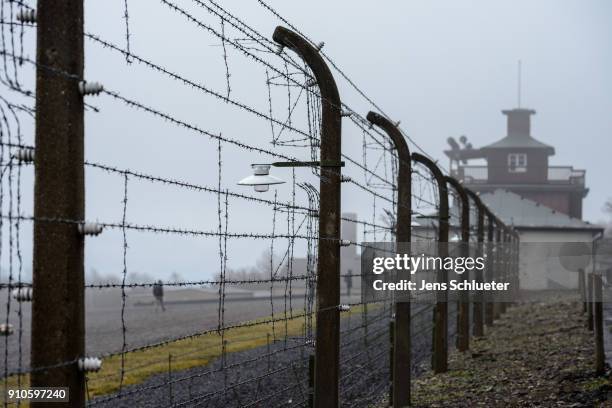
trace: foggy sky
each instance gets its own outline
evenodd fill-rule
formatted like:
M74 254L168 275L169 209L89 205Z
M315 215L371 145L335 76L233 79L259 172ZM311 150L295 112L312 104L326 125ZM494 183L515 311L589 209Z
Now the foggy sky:
M584 202L584 220L597 221L607 219L602 210L603 202L612 195L609 186L609 159L612 145L612 50L610 46L612 5L609 1L518 0L514 1L309 1L305 2L270 0L270 4L314 41L325 41L325 51L393 120L401 120L402 128L425 150L447 167L446 137L465 134L476 148L505 137L506 123L501 110L517 107L517 60L523 60L522 106L538 111L532 119L532 136L557 149L550 165L568 165L587 170L586 182L591 191ZM217 143L126 106L107 96L86 100L100 109L100 113L86 112L86 158L92 161L206 185L217 185ZM211 97L185 87L135 63L127 64L124 57L86 41L86 78L102 82L106 87L175 115L208 131L269 148L269 123L238 112ZM132 51L223 93L225 89L225 73L220 42L156 0L130 0L129 7ZM204 279L219 271L218 245L214 238L174 237L128 232L128 269L164 277L176 270L189 279ZM127 216L129 222L217 230L217 197L129 179ZM87 218L119 222L122 216L123 178L87 170ZM228 63L231 74L232 97L266 110L265 70L228 48ZM124 47L126 42L123 2L87 1L85 29ZM113 229L96 238L88 238L86 267L118 273L122 272L122 231ZM250 173L249 164L271 158L222 146L222 188L247 192L234 184ZM270 232L271 211L232 201L229 206L230 231ZM255 1L222 1L224 7L270 37L278 21ZM270 247L269 241L238 240L229 244L230 267L253 265L258 255ZM344 189L342 209L372 220L371 205L352 189ZM342 100L364 116L372 107L336 74ZM361 134L344 122L343 151L360 158ZM176 1L218 29L219 20L196 8L190 0ZM29 224L23 234L24 264L30 269ZM289 183L278 187L279 201L291 199ZM25 186L23 213L31 213L31 195ZM26 39L27 55L35 56L32 31ZM33 70L24 68L24 82L32 87ZM274 170L274 174L290 181L291 170ZM31 169L25 169L23 183L31 188ZM23 125L27 140L32 141L32 123ZM316 182L303 173L295 175L302 181ZM303 256L303 244L298 244L295 256ZM287 106L274 105L277 117ZM279 89L275 90L275 101L282 97ZM284 218L277 229L287 228ZM273 191L265 198L274 199Z

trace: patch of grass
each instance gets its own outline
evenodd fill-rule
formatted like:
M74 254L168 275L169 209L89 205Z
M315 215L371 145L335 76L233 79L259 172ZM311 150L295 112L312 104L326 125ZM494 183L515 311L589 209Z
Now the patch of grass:
M610 380L606 377L598 377L586 382L585 382L581 384L581 388L585 391L594 391L599 389L607 385L610 385Z
M303 316L292 318L288 316L289 320L271 323L269 318L248 322L247 326L238 327L226 330L223 337L218 332L211 332L192 338L176 341L157 347L127 353L124 358L124 386L141 383L153 375L167 372L171 366L172 371L183 370L207 365L222 355L224 346L227 353L244 351L262 346L274 341L274 334L277 341L286 337L302 335L304 331L304 320ZM103 366L100 372L89 375L88 386L90 397L105 395L118 391L120 383L120 378L122 359L122 355L115 355L109 358L104 359Z
M452 377L465 378L470 378L474 375L472 373L467 370L452 370L454 371L449 371L449 373L448 375Z

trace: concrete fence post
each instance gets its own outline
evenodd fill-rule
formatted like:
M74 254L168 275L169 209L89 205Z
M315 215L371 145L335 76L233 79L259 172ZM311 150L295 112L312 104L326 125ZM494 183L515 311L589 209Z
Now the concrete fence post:
M316 407L328 407L333 408L339 406L340 342L340 319L338 306L340 302L340 237L341 199L341 176L340 167L320 167L320 192L317 288L316 335L315 348L315 393L314 402ZM321 96L321 115L320 162L341 163L341 125L342 121L341 102L336 83L330 70L316 47L300 35L286 28L278 26L273 33L273 41L295 52L310 68L318 85Z
M389 406L394 406L395 396L394 392L395 388L394 386L395 380L394 372L393 367L393 363L395 359L395 321L391 320L389 323L389 360L391 368L389 371Z
M594 273L593 278L594 299L593 306L594 310L593 314L594 320L595 350L595 370L597 375L602 375L605 371L605 354L604 349L603 326L603 304L602 289L603 285L601 276Z
M587 327L589 331L593 331L594 327L593 326L593 316L594 312L593 295L593 291L594 287L593 282L594 273L588 273L587 282Z
M85 354L84 256L84 237L78 231L79 222L83 221L85 213L84 196L84 110L83 97L79 91L79 82L83 77L84 56L83 43L83 1L38 0L37 17L36 93L34 215L32 332L31 337L31 387L69 387L70 406L79 407L85 406L85 378L75 362ZM31 406L45 406L44 402L33 402ZM52 222L55 218L73 222Z
M435 374L448 371L448 296L447 291L436 291L437 298L433 313L433 317L434 325L432 337L433 352L432 357L432 368ZM439 167L430 159L418 153L412 153L412 159L416 162L423 164L430 172L436 181L439 198L438 229L438 244L439 248L438 255L443 258L448 256L449 218L448 193L447 183L443 174ZM437 282L447 282L447 272L443 268L437 271Z
M469 196L459 181L449 176L446 176L447 183L454 188L458 195L461 206L461 219L460 223L461 231L461 251L460 256L465 257L469 257L470 219L470 211ZM457 337L456 346L459 351L467 351L469 348L469 329L470 325L469 312L469 293L463 290L459 295L459 299L457 303L458 312L457 313ZM467 276L464 276L464 280L467 280Z
M582 304L582 314L586 313L587 309L586 293L585 282L585 272L583 268L580 268L578 272L578 290L580 298L580 300Z
M315 376L315 354L309 355L308 376L308 387L309 385L308 393L308 404L309 408L314 408L314 398Z
M398 158L399 166L397 180L397 215L395 236L397 253L410 253L411 229L411 154L405 138L395 123L377 113L370 111L365 118L372 124L380 127L392 141ZM402 299L395 303L395 317L393 339L394 343L391 367L393 385L392 402L394 407L403 407L410 404L411 362L411 308L410 299Z
M496 259L495 252L493 251L495 236L495 217L487 208L487 257L488 259L485 274L485 281L489 282L493 280L496 267ZM486 326L492 326L494 318L494 305L490 294L485 293L484 296L485 301L484 306L484 321Z
M477 194L466 188L467 193L475 202L478 210L477 231L477 251L476 256L480 257L484 255L484 247L485 227L484 223L485 217L485 207ZM473 301L473 335L476 337L481 337L484 335L483 304L483 292L481 291L475 293ZM477 271L475 278L479 283L484 281L483 271Z
M504 227L500 221L496 218L495 250L495 259L494 280L498 281L503 277L504 261L504 257L502 239ZM502 304L497 293L492 294L493 300L493 320L497 320L502 312Z

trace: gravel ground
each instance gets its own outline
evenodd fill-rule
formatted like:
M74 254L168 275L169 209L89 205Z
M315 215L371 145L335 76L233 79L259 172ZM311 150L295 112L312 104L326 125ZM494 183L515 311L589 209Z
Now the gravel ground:
M418 407L583 407L612 406L612 401L607 401L612 389L608 376L597 377L593 371L594 355L593 335L585 329L585 317L581 311L581 304L565 296L538 303L528 303L510 308L483 338L472 341L470 353L451 353L449 361L450 372L434 376L427 370L413 385L413 404ZM385 401L378 406L387 406Z

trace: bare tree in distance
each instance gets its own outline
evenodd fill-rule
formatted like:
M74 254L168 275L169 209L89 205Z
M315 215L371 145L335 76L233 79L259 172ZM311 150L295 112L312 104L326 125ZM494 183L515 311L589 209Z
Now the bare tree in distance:
M105 284L118 285L123 281L121 273L101 273L95 268L91 268L86 274L86 283L92 285L107 285ZM126 284L152 284L154 280L153 275L143 272L134 271L129 273L126 277ZM177 273L178 281L182 279Z
M604 211L608 213L612 216L612 199L609 199L605 202L604 207Z
M169 281L170 282L176 283L178 282L182 282L185 280L181 274L175 271L174 271L170 274Z
M149 273L143 272L133 271L135 272L130 272L126 277L126 283L131 284L141 284L143 283L150 284L157 280L151 275Z
M246 281L269 280L271 275L277 278L282 277L287 275L287 264L286 259L279 254L275 253L272 257L270 249L267 249L262 252L255 262L255 265L248 267L243 267L235 269L228 268L225 275L225 280L242 281ZM217 274L215 279L220 280L221 278L220 274Z
M396 215L391 211L387 209L384 209L384 214L380 216L381 220L382 220L383 224L389 228L392 235L395 235L396 227Z
M121 277L117 274L107 273L103 273L99 272L96 268L91 268L86 274L85 279L87 284L95 285L114 284L121 284Z
M610 219L605 227L605 232L603 233L607 236L612 236L612 198L606 201L603 208L604 212L608 213L610 215Z

